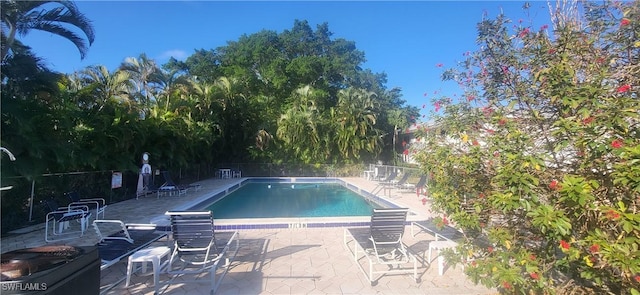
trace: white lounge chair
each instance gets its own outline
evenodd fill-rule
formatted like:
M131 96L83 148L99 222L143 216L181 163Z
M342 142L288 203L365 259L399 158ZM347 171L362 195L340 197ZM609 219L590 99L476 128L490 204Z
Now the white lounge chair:
M417 260L415 256L411 254L402 240L405 228L406 218L408 209L404 208L392 208L388 209L374 209L371 219L371 224L369 228L345 228L344 233L344 244L354 256L354 259L363 273L369 280L373 286L379 278L374 278L374 274L407 273L413 273L413 277L416 282L418 281L417 270ZM368 264L368 271L365 270L360 261L365 257ZM375 266L382 265L382 270ZM349 246L352 242L354 247Z
M214 228L214 219L211 211L170 211L165 213L171 220L171 226L174 245L168 267L166 272L174 277L169 281L170 285L176 278L191 274L196 275L209 272L212 294L216 291L229 268L231 261L235 256L239 248L238 231L216 232ZM218 278L216 273L219 266L224 268ZM196 280L186 281L181 279L179 283L188 282L199 282ZM224 264L220 265L223 260Z
M50 242L73 239L82 237L88 226L89 219L91 215L87 206L83 205L70 205L66 207L60 207L55 200L51 199L45 201L47 212L45 219L45 241ZM70 228L70 222L75 221L81 224L78 230L70 230L66 232L64 231Z

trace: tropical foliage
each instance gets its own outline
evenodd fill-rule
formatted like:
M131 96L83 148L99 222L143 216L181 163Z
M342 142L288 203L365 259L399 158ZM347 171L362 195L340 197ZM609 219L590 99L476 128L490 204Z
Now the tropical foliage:
M466 274L475 281L509 294L640 294L640 288L640 116L640 38L640 2L558 2L551 7L553 23L535 26L527 21L513 22L504 15L478 23L478 51L467 53L458 67L445 71L442 78L458 82L465 94L455 99L443 96L435 100L434 125L423 131L424 149L416 154L424 168L431 172L430 192L434 210L440 213L440 223L453 223L464 230L466 239L449 258L453 262L464 262Z
M265 31L243 36L220 48L196 51L184 61L172 60L161 66L143 53L136 57L126 57L118 68L110 69L102 65L91 66L75 73L60 74L43 67L25 45L22 51L15 50L2 61L2 146L12 151L18 160L2 167L3 182L9 182L16 177L37 178L44 173L79 171L123 170L136 171L139 167L139 155L148 151L155 160L153 169L172 170L197 170L199 166L214 167L221 163L357 164L376 159L392 159L392 137L386 136L400 118L406 127L417 116L418 108L405 106L398 89L387 91L385 74L375 74L363 69L364 53L356 49L354 42L332 38L326 22L313 30L306 21L295 21L292 29L281 32ZM28 26L49 18L36 15L58 15L57 21L82 26L89 24L69 1L51 1L63 6L40 11L35 9L38 2L2 1L3 8L3 29L15 27L12 22L29 21L17 27L36 29L48 26ZM9 190L3 197L3 212L13 205L12 198L24 202L25 197L15 196ZM93 36L91 27L83 28L88 40L81 41L60 31L62 36L80 44L91 43ZM391 112L402 116L389 116Z

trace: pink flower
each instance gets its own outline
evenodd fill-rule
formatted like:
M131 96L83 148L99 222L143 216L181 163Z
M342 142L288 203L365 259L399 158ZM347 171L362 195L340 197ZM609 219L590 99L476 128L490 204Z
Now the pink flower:
M621 148L623 146L623 142L620 142L622 141L616 139L611 142L611 146L615 149Z
M623 18L620 23L620 26L626 26L630 24L632 22L629 19L625 18Z
M436 67L441 67L444 65L442 63L438 63L437 65L436 63Z
M469 102L474 100L475 98L475 96L473 95L468 95L467 97L467 101L469 101Z
M544 30L548 29L548 25L546 24L544 25L542 25L540 29L540 30Z
M598 253L600 249L600 246L598 244L594 244L589 248L590 252L594 253Z
M626 84L621 86L617 89L618 94L619 93L623 93L629 91L631 88L632 87L628 84Z
M571 245L567 242L563 240L560 241L560 246L565 250L569 250L570 246Z
M439 102L435 102L434 105L436 113L437 112L440 110L441 106Z
M522 38L526 36L528 33L529 35L529 30L530 29L526 28L522 30L521 30L519 34L519 37Z
M488 252L491 253L492 253L494 249L493 248L492 246L489 246L487 249Z

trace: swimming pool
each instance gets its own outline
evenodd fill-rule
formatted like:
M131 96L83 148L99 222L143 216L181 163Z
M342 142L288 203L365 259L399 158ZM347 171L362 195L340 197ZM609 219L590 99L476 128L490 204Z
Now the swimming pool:
M370 216L373 208L380 208L381 206L367 199L338 182L323 183L303 182L268 182L256 181L247 183L210 205L203 209L213 211L215 219L264 218L287 218L349 216Z
M210 191L203 191L201 196L189 202L180 204L170 210L206 210L215 203L222 201L230 194L251 183L260 183L264 185L280 183L287 186L306 184L337 184L355 192L374 206L388 208L397 208L402 207L394 202L376 195L365 189L347 181L337 178L321 177L254 177L238 179L230 182L226 185ZM355 216L304 217L244 218L220 218L221 211L214 208L213 214L216 221L215 226L216 230L242 230L265 229L281 229L341 227L369 226L371 214ZM153 223L168 224L165 214L157 217L158 220ZM408 219L415 213L410 212Z

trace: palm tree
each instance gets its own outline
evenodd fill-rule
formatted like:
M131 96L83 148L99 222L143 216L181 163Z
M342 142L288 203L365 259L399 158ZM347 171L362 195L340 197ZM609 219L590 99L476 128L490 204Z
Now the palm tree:
M1 52L3 61L11 49L12 52L16 43L16 34L23 36L27 34L30 30L40 30L58 35L71 41L78 49L83 60L89 47L93 42L95 37L93 27L88 19L80 12L75 4L71 1L57 0L59 1L29 1L1 0L1 19L2 23L1 40L2 45ZM74 30L71 30L65 26L71 26L77 28L85 35L86 39L77 34ZM57 6L50 8L51 4Z
M320 130L322 123L313 90L309 85L296 89L293 96L294 98L293 104L280 116L276 133L277 137L281 140L294 151L295 155L305 162L323 161L326 154L322 148L323 145L321 141L322 135Z
M106 67L102 65L89 67L82 72L84 82L87 83L87 87L91 87L97 99L101 101L101 106L111 99L127 104L131 103L129 94L132 87L129 73L118 70L111 74Z
M120 67L120 69L130 74L132 81L137 87L137 91L143 99L143 105L148 105L152 97L155 98L154 88L160 83L161 71L154 60L150 59L143 53L138 58L130 57L126 58Z
M345 159L353 158L360 159L360 152L364 150L371 153L375 153L380 149L380 145L378 133L374 127L376 123L376 116L373 110L376 94L362 89L349 88L338 92L338 105L332 110L332 114L336 122L338 122L336 142L340 152Z

